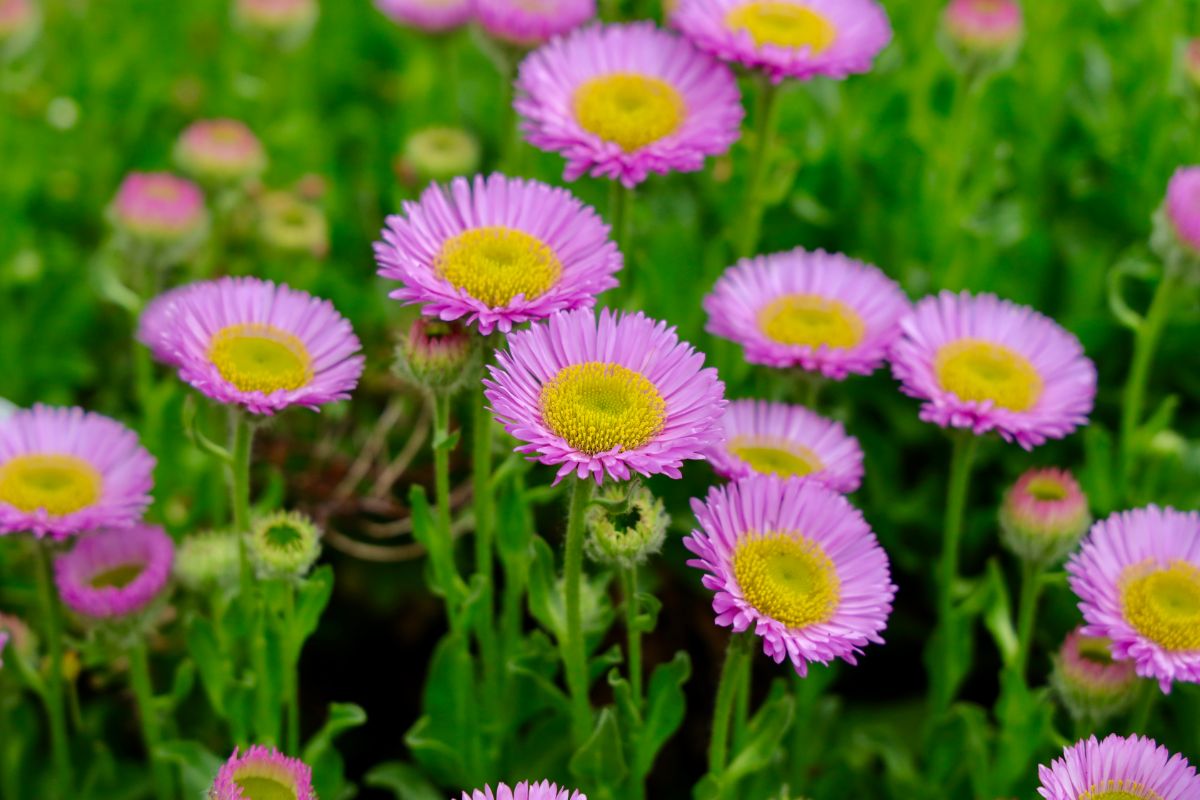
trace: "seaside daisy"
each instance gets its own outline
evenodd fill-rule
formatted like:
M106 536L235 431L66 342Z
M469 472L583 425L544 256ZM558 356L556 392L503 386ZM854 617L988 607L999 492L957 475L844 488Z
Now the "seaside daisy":
M899 322L912 308L902 289L879 269L841 254L799 249L746 259L727 269L702 304L708 315L707 331L742 345L747 362L781 368L797 367L840 381L850 374L868 375L883 364L890 346L899 335Z
M208 793L208 800L318 800L313 788L311 768L298 759L286 756L274 749L254 744L243 752L236 749L218 772Z
M1188 166L1177 169L1169 180L1165 199L1154 215L1154 225L1151 242L1153 248L1166 265L1167 278L1177 273L1195 283L1200 275L1200 166Z
M776 84L786 78L808 79L817 76L840 78L870 70L874 58L892 39L892 31L885 10L875 0L678 0L671 22L700 48L723 59L762 71Z
M945 292L919 300L912 314L902 321L902 335L891 352L892 369L905 394L923 400L919 418L941 426L968 429L977 435L992 431L1028 450L1052 438L1062 438L1087 421L1096 394L1096 369L1075 336L1035 310L990 295Z
M736 480L756 473L786 477L807 477L840 492L849 493L858 489L863 475L863 453L856 438L847 434L842 423L823 417L805 407L761 400L748 399L730 402L723 417L725 441L709 450L707 456L715 471L723 477Z
M1054 468L1033 468L1025 472L1005 494L999 513L1001 537L1006 546L1021 558L1044 564L1058 561L1074 548L1091 523L1087 499L1074 477L1067 471Z
M896 589L891 580L888 559L861 513L841 494L812 481L755 475L733 484L711 488L705 500L692 499L692 507L700 526L682 541L696 557L687 564L704 571L703 586L715 592L713 604L717 624L741 632L751 627L762 640L764 652L778 663L789 657L798 674L806 676L809 662L827 663L837 657L856 664L856 655L870 642L881 643Z
M59 539L103 527L124 527L136 522L149 504L154 459L140 444L135 433L112 419L77 408L60 408L37 405L31 409L18 411L0 422L0 534L23 532Z
M374 251L381 276L404 284L389 295L407 304L420 303L423 314L447 321L464 318L486 336L495 328L507 333L515 324L540 319L562 310L593 306L597 294L618 285L614 275L621 267L623 258L609 237L609 228L591 208L584 205L566 190L538 182L496 175L458 178L445 187L431 185L416 202L405 202L402 215L391 215Z
M349 324L329 303L288 287L251 277L237 278L227 277L194 285L190 290L180 293L164 313L168 319L157 345L168 352L182 379L217 402L240 405L254 414L270 414L294 405L317 409L320 405L348 398L363 371L363 356L357 355L360 345Z
M124 617L140 612L150 605L162 592L171 574L174 551L173 541L160 527L143 524L121 529L105 529L78 539L70 550L55 559L55 581L64 604L79 615L95 619L104 619Z
M176 162L183 171L205 183L218 186L236 184L259 175L266 168L266 154L260 141L244 123L238 120L221 118L194 122L182 132L175 146L174 155Z
M1049 767L1039 766L1040 787L1037 792L1046 800L1190 800L1200 796L1200 779L1184 757L1170 752L1150 739L1136 735L1127 737L1111 734L1100 742L1093 736L1065 748L1062 757L1054 760Z
M173 350L168 346L168 337L172 324L173 307L177 299L201 284L191 283L172 288L153 298L145 305L139 316L137 329L135 335L138 342L149 348L153 357L158 361L169 366L178 366Z
M486 32L495 39L520 47L532 47L565 33L596 17L596 0L473 0L472 5L475 18Z
M0 63L11 61L24 54L36 40L41 24L40 12L36 4L30 0L0 0Z
M1157 679L1163 692L1169 692L1174 681L1200 683L1200 513L1150 507L1117 513L1095 524L1080 548L1068 561L1066 570L1086 623L1084 634L1111 638L1113 658L1134 661L1138 675Z
M1085 635L1080 627L1068 634L1054 660L1054 666L1050 681L1057 695L1074 718L1095 721L1101 721L1128 708L1136 695L1135 688L1138 681L1132 661L1115 661L1110 654L1111 641L1105 638Z
M482 790L477 789L469 793L464 791L460 800L587 800L586 796L577 790L572 791L547 781L539 782L521 782L512 787L502 783L497 784L494 791L490 786L485 786Z
M473 12L471 0L376 0L375 4L383 14L399 24L417 28L427 32L440 33L463 26L471 20Z
M207 212L203 193L198 186L190 181L165 172L133 172L126 176L109 208L109 217L117 232L136 243L159 246L186 246L198 240L207 228Z
M521 117L521 127L530 144L543 150L560 152L566 160L564 180L572 181L585 174L617 180L630 189L652 174L701 170L706 157L725 153L739 136L743 112L736 80L729 69L676 34L656 28L652 22L639 23L592 26L555 39L527 56L519 68L514 106Z
M640 314L620 314L604 309L597 317L589 308L555 315L547 321L508 335L508 351L498 351L484 390L495 415L511 435L525 443L516 449L543 463L559 466L556 481L574 472L580 478L627 480L633 472L648 476L661 473L678 479L683 460L703 458L704 451L722 438L720 418L724 408L724 387L713 368L703 368L704 355L679 339L674 328Z

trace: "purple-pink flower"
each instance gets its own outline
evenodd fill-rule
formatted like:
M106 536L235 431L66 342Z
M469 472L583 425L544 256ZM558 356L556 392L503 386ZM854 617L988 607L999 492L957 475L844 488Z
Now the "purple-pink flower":
M679 339L674 328L638 313L624 315L604 309L597 317L589 308L555 315L547 321L508 335L508 352L498 351L484 390L494 413L511 435L525 443L516 449L545 464L559 465L556 481L574 472L580 478L628 480L634 472L647 476L661 473L679 479L683 460L703 458L703 453L722 438L720 419L725 405L724 388L713 368L703 368L704 356Z
M1037 311L988 294L975 295L945 291L918 301L913 313L902 321L902 335L891 352L893 372L905 394L923 400L920 419L945 427L966 428L978 435L992 431L1028 450L1052 438L1062 438L1086 423L1096 394L1096 370L1076 337Z
M700 526L682 541L696 557L687 563L705 572L702 585L715 592L713 604L717 624L741 632L751 628L763 641L764 652L779 664L788 657L799 675L806 676L809 662L827 663L838 657L852 664L868 643L881 643L896 590L891 581L888 558L860 512L841 494L813 481L756 475L730 485L711 488L704 502L693 498L692 507Z
M104 527L125 527L138 521L149 504L154 459L140 444L135 433L114 420L79 408L58 408L38 405L0 420L0 535L21 532L58 539Z
M614 275L622 267L622 256L608 236L610 229L590 207L584 205L566 190L538 182L496 175L456 179L446 187L431 185L417 202L405 202L402 215L391 216L374 251L381 276L404 284L389 295L407 304L419 303L425 315L448 321L463 318L485 335L496 329L507 333L515 324L541 319L562 310L592 307L598 294L617 285Z
M477 789L472 792L463 792L461 800L588 800L583 793L562 788L548 781L539 782L521 782L512 787L502 783L496 785L495 792L490 786L486 786L481 790Z
M159 527L140 523L128 528L102 530L78 539L71 550L57 557L55 561L55 580L61 599L68 608L83 616L95 619L109 619L129 616L145 609L161 594L170 576L174 557L173 540Z
M1165 210L1171 229L1180 243L1191 251L1200 251L1200 166L1190 166L1177 169L1168 183Z
M471 20L473 11L472 0L375 0L377 7L387 16L400 24L417 28L429 32L440 33L463 26Z
M1099 742L1094 736L1065 748L1062 757L1053 761L1050 766L1039 766L1040 785L1038 792L1046 800L1099 800L1105 798L1141 798L1148 800L1192 800L1200 796L1200 779L1184 757L1170 752L1149 738L1138 736L1124 737L1114 734Z
M260 797L269 798L288 798L292 800L318 800L312 785L312 769L299 759L288 757L274 749L254 744L242 753L237 748L216 775L208 795L211 800L255 800Z
M882 365L891 346L900 333L899 322L912 308L901 288L878 268L836 253L798 249L746 259L727 269L703 304L708 316L707 331L742 345L748 362L782 368L797 367L840 381L850 374L868 375Z
M494 38L521 47L533 47L555 37L566 33L592 19L596 16L596 0L473 0L473 9L476 19L485 31Z
M108 213L118 230L140 239L166 243L171 243L197 236L207 225L207 214L202 191L192 182L165 172L132 172L122 181Z
M736 80L729 69L682 38L646 22L592 26L555 39L527 56L520 66L515 107L522 118L521 127L530 143L539 149L561 153L567 161L563 177L570 181L586 174L618 180L631 189L650 174L701 170L706 157L725 153L739 136L743 112Z
M954 42L968 49L982 51L1002 50L1011 46L1020 38L1023 28L1023 17L1021 8L1016 0L950 0L944 12L943 23L947 33Z
M175 159L183 170L201 180L214 184L231 184L256 176L266 168L266 153L260 141L244 123L233 119L221 118L194 122L182 132L174 150Z
M1071 557L1066 566L1070 584L1086 623L1084 634L1111 639L1114 659L1135 661L1138 675L1157 679L1163 692L1170 692L1173 681L1200 683L1200 513L1151 506L1115 514L1093 525L1080 550Z

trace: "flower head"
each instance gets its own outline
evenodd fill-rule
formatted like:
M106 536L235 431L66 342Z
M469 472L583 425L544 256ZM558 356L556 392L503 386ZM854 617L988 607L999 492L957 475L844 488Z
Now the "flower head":
M318 206L286 191L273 191L265 193L258 201L258 235L263 244L278 254L322 258L327 254L329 247L329 228L326 216Z
M559 465L556 481L574 472L582 479L591 476L600 484L605 476L627 481L634 472L647 476L662 473L678 479L683 460L701 458L705 450L721 438L720 417L724 407L723 388L714 368L702 368L704 356L679 340L674 329L638 313L630 315L601 310L599 317L587 309L554 315L548 321L508 335L508 352L498 352L485 391L493 411L511 435L526 443L517 448L544 464Z
M291 579L303 577L309 571L321 553L320 532L310 518L300 513L279 511L267 515L256 520L249 531L248 552L260 579Z
M172 288L150 300L143 309L139 317L136 338L138 342L149 348L153 357L158 361L169 366L178 366L175 360L174 352L168 345L167 335L171 328L174 303L185 294L201 284L191 283Z
M472 16L472 0L376 0L376 6L387 16L399 24L416 28L432 33L440 33L460 27L468 23Z
M217 186L237 184L260 174L266 168L266 154L260 141L244 123L233 119L214 119L194 122L183 131L175 146L174 157L181 169L204 183Z
M298 759L285 756L274 749L255 744L242 753L237 749L219 770L209 791L208 800L318 800L312 785L311 768Z
M1068 471L1052 468L1036 468L1026 471L1006 493L1000 509L1000 528L1003 541L1008 548L1022 558L1042 564L1056 562L1074 548L1091 523L1087 500L1074 477Z
M812 481L756 475L727 486L712 487L703 503L695 498L691 504L700 526L683 543L697 557L687 563L705 572L702 585L715 592L713 604L717 624L740 632L752 627L763 640L764 652L778 663L789 657L798 674L805 676L809 662L827 663L837 657L856 664L856 656L868 642L881 643L896 589L891 581L888 559L862 515L839 493Z
M396 352L396 372L404 379L435 394L453 394L472 381L478 381L481 370L481 350L479 346L479 337L472 334L462 324L418 317L401 340Z
M1007 441L1015 441L1027 451L1051 438L1061 438L1087 422L1096 391L1096 369L1074 336L1040 313L988 294L974 295L945 292L919 300L913 313L902 322L903 334L891 353L893 371L905 394L924 400L920 413L921 419L945 427L966 428L978 435L995 430Z
M293 48L303 43L311 32L319 16L319 6L317 0L234 0L234 21L239 28L250 34L273 42L283 48Z
M1114 661L1111 655L1111 641L1105 638L1088 636L1082 633L1082 629L1076 629L1067 636L1055 659L1051 683L1063 703L1074 718L1097 723L1128 708L1136 694L1134 690L1138 681L1132 661Z
M1190 166L1177 169L1169 181L1165 201L1155 215L1152 245L1169 270L1180 270L1194 279L1200 275L1200 166Z
M125 617L142 611L163 592L171 573L174 550L172 539L159 527L143 524L138 524L128 528L104 530L78 539L71 550L55 559L55 581L64 604L78 614L95 619L107 619Z
M497 785L494 792L490 786L486 786L481 790L477 789L469 793L463 791L461 800L587 800L586 796L577 790L573 791L565 788L560 788L555 784L545 781L539 782L521 782L512 787L502 783Z
M775 83L787 78L808 79L817 76L844 78L851 74L869 71L875 57L892 39L892 31L885 10L873 0L678 0L671 22L700 48L723 59L764 71Z
M406 303L420 303L425 315L448 321L464 318L486 335L496 328L507 333L515 324L543 318L561 310L591 307L597 294L617 285L614 275L622 266L622 257L609 237L609 228L595 213L565 190L537 182L496 175L454 180L448 187L430 186L416 203L405 203L403 215L391 216L375 249L380 275L404 284L390 296Z
M19 411L0 421L0 534L26 532L58 539L104 527L117 528L135 524L149 504L154 458L141 446L135 433L112 419L77 408L57 408L38 405L29 410Z
M740 400L729 403L723 418L726 440L708 451L708 459L718 474L736 480L755 474L771 474L783 477L807 477L840 492L849 493L858 489L863 475L863 453L856 438L847 434L842 423L823 417L805 407L759 400Z
M1039 766L1040 795L1047 800L1188 800L1200 796L1200 780L1195 771L1181 755L1171 753L1151 739L1138 736L1124 737L1114 734L1099 742L1094 736L1065 748L1062 757L1054 760L1050 766Z
M0 0L0 63L15 59L24 53L36 40L41 21L37 6L30 0Z
M239 537L230 531L206 531L187 536L178 546L174 566L174 575L180 584L194 591L210 590L216 587L232 585L238 581L240 564Z
M1115 514L1095 524L1078 552L1066 563L1070 586L1080 601L1079 606L1087 623L1082 632L1090 636L1102 636L1112 640L1111 652L1114 659L1134 661L1138 675L1157 678L1164 693L1170 691L1173 681L1200 683L1200 513L1148 507Z
M189 247L197 243L207 229L208 218L202 191L192 182L165 172L140 173L134 171L123 180L109 209L109 216L118 233L136 242L159 246Z
M584 543L585 551L591 559L599 564L629 569L645 562L650 556L661 552L670 518L662 501L654 496L644 485L635 481L627 485L611 484L600 491L598 501L588 507L585 517L588 535Z
M475 173L481 161L481 146L479 140L466 129L449 127L429 127L414 132L405 141L397 171L407 183L443 182Z
M987 52L994 53L1011 49L1019 40L1023 31L1023 20L1021 8L1016 0L949 0L943 15L943 27L950 40L958 47L967 52Z
M735 78L726 66L696 49L686 40L646 22L628 24L593 26L551 41L525 58L519 69L515 107L522 118L521 127L530 143L543 150L560 152L567 160L564 178L571 181L585 174L619 180L629 188L645 180L649 173L687 172L701 169L707 156L723 154L739 136L743 111Z
M361 347L348 322L327 302L296 290L258 278L227 278L196 284L165 309L166 321L157 345L177 364L181 379L218 402L240 405L255 414L270 414L294 405L312 408L348 398L363 370L363 357L356 354Z
M473 0L473 9L476 19L489 35L499 40L521 47L532 47L576 28L596 16L596 0Z
M837 253L797 250L745 259L726 270L704 302L710 333L743 345L747 362L777 367L798 367L840 381L850 374L868 375L884 363L888 349L899 335L899 321L912 308L902 290L878 268Z
M1188 43L1184 55L1184 69L1188 78L1194 86L1200 87L1200 38L1191 38Z

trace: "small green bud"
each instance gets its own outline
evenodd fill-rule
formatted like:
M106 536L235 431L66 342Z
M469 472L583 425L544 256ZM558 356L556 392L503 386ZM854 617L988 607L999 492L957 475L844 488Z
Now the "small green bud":
M584 545L589 558L600 564L630 569L646 561L648 557L661 551L669 521L663 503L640 483L607 485L586 512L587 535Z
M461 324L418 316L401 340L396 350L395 371L399 377L434 394L445 395L456 393L469 382L480 378L481 356L478 337L473 335Z
M175 550L174 574L180 584L193 591L202 591L236 584L239 576L239 549L238 538L230 531L207 531L186 537Z
M304 577L320 555L320 532L310 518L297 512L285 512L279 511L257 519L252 526L248 541L249 554L260 579L282 579Z

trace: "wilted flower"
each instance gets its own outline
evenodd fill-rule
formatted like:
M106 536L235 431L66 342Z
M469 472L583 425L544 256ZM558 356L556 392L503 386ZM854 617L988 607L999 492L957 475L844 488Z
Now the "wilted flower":
M248 540L248 553L260 579L294 579L305 576L321 553L320 532L310 518L300 513L292 511L279 511L257 519L252 525Z
M1034 468L1024 473L1006 493L1000 509L1000 525L1002 540L1009 549L1020 557L1041 564L1056 562L1072 551L1091 523L1087 500L1073 476L1067 471L1051 468Z

